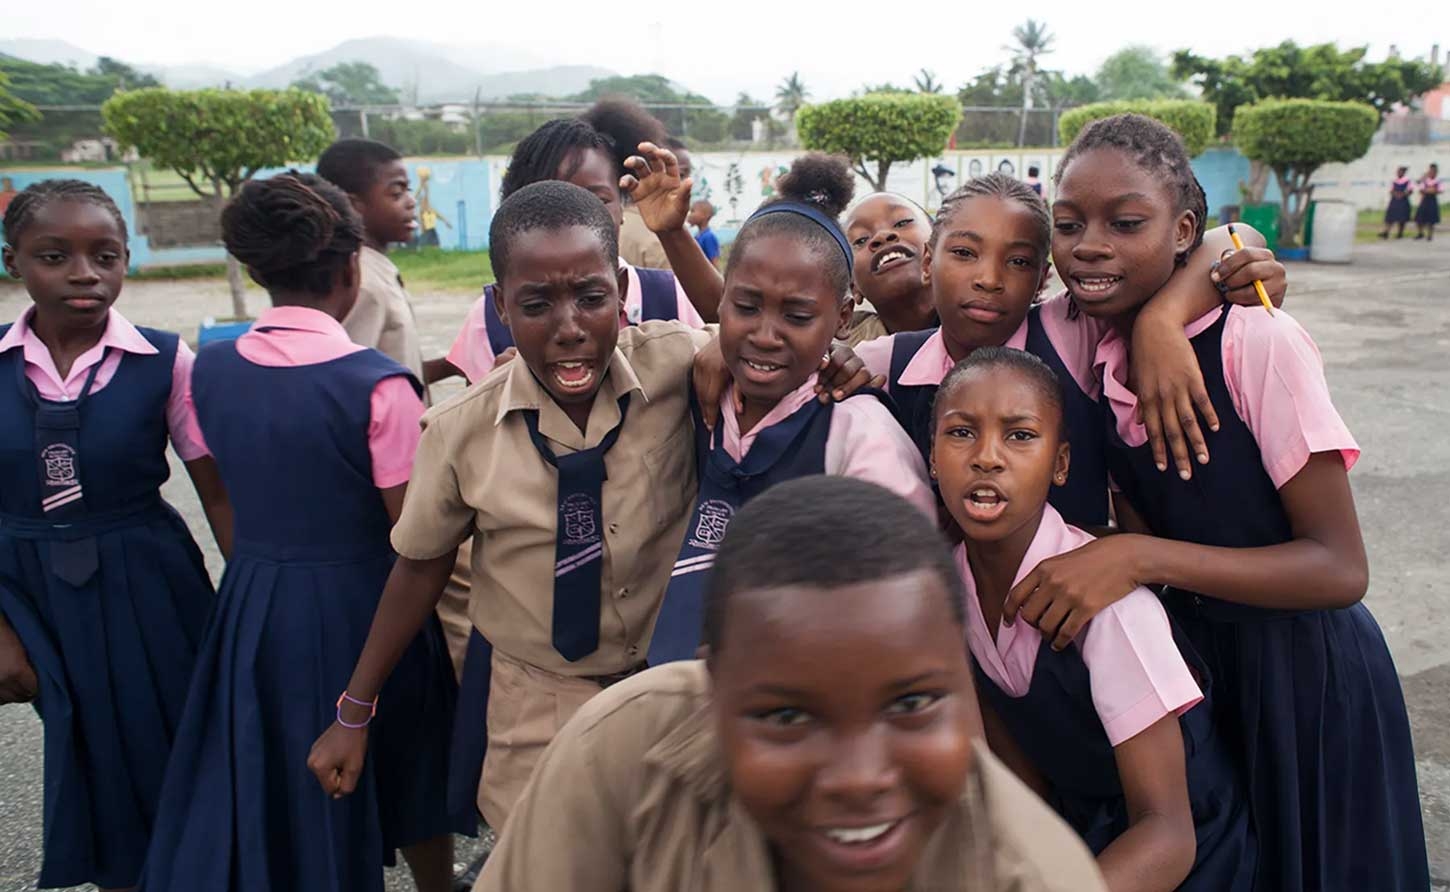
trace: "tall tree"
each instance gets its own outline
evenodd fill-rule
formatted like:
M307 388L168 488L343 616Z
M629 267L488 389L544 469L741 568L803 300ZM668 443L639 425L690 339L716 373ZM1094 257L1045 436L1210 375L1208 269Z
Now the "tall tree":
M261 169L314 160L335 136L326 98L301 90L264 90L242 91L220 90L174 91L160 87L117 93L101 107L107 131L123 146L136 148L139 154L157 166L175 170L197 195L212 201L218 214L227 200ZM228 276L236 318L247 316L240 264L228 255Z
M1181 83L1170 74L1168 67L1156 51L1149 46L1133 45L1124 48L1109 56L1099 68L1095 79L1101 99L1106 101L1123 100L1182 98L1185 93Z
M943 84L937 79L933 71L923 67L913 79L918 92L926 94L939 94L943 92Z
M944 148L962 116L961 107L953 97L908 93L874 94L810 106L801 110L797 125L801 141L809 149L846 155L858 173L878 191L885 189L887 177L892 164L938 155Z
M1005 48L1012 54L1011 70L1019 76L1024 86L1022 97L1022 112L1017 145L1022 145L1025 139L1028 113L1033 106L1033 86L1041 70L1039 63L1041 57L1051 53L1054 38L1045 23L1029 18L1021 25L1014 28L1012 32L1014 43Z
M9 89L9 81L7 75L0 70L0 140L4 140L7 135L3 128L13 122L35 121L39 116L37 111L32 105L17 97Z
M796 114L812 95L796 71L783 80L776 90L776 108L789 119L793 121Z
M308 74L291 84L295 88L325 95L334 106L351 105L392 105L399 102L399 91L383 83L380 73L376 67L366 62L356 61L338 63L320 72Z
M88 72L89 75L106 78L114 82L117 89L137 89L161 86L161 82L156 77L140 71L129 65L112 57L102 56Z

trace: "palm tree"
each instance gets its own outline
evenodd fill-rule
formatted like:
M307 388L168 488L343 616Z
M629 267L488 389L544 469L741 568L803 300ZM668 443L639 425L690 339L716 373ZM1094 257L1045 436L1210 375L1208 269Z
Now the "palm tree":
M776 91L777 109L793 121L797 112L805 103L811 95L799 75L798 71L792 73L788 78L784 79Z
M943 89L943 85L935 77L934 72L923 67L920 71L914 78L915 84L918 92L926 94L940 94Z
M1018 76L1023 85L1023 102L1018 143L1019 147L1024 144L1028 113L1032 107L1034 83L1040 71L1038 65L1040 57L1051 53L1054 37L1048 30L1046 23L1029 18L1025 23L1014 28L1012 34L1015 44L1005 47L1012 55L1012 72Z

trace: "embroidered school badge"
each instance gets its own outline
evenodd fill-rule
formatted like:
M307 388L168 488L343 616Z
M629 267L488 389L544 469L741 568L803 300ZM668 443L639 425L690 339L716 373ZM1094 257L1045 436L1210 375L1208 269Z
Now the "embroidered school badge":
M733 506L724 500L708 500L700 505L697 521L689 542L692 547L718 550L734 512Z
M46 485L51 486L71 486L76 484L75 463L76 450L67 444L53 443L45 448L41 453L46 473Z
M592 497L581 493L576 493L565 498L561 509L563 525L562 535L564 544L570 546L589 545L599 540L600 535L596 519L599 514L599 506Z

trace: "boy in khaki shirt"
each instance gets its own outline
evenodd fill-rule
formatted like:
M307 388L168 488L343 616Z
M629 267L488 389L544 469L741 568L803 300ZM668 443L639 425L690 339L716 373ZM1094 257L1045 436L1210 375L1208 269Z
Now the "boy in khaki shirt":
M960 581L946 544L915 508L882 488L850 478L814 476L779 485L741 508L722 542L707 593L707 662L669 664L638 675L597 697L571 720L547 750L475 888L484 892L618 892L720 892L810 889L820 892L1094 892L1105 888L1091 854L1074 832L985 749L966 646Z
M567 182L545 181L522 188L501 205L490 227L501 314L514 335L519 358L427 413L408 492L392 541L399 556L335 723L315 744L308 763L330 795L347 795L364 760L370 703L445 586L460 542L473 538L470 619L493 649L487 709L488 744L477 804L490 826L500 829L546 745L569 717L602 688L644 668L645 652L697 491L688 386L697 351L714 336L674 322L649 323L619 331L620 280L615 223L596 196ZM866 378L858 360L831 380Z

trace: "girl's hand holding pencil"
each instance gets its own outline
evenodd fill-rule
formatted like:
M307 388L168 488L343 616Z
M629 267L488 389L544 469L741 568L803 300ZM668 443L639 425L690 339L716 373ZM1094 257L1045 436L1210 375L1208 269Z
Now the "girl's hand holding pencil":
M1211 270L1210 278L1229 302L1244 306L1264 306L1268 311L1282 306L1287 287L1287 277L1285 268L1268 248L1242 247L1224 254Z

